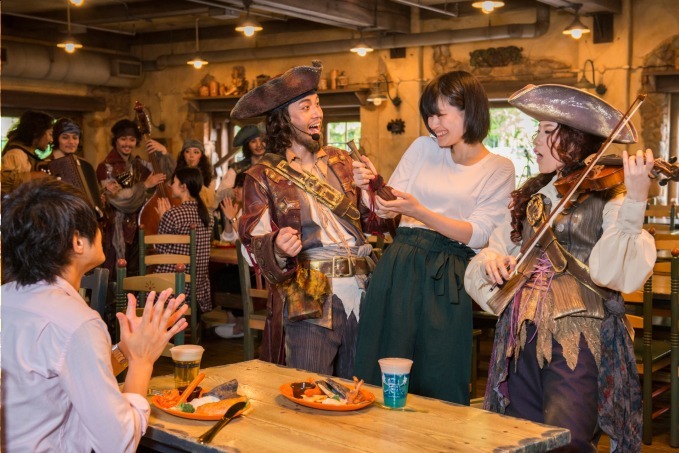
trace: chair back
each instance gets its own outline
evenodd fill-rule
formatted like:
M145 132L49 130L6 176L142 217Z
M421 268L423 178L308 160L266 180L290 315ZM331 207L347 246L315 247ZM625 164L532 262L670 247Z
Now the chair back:
M674 436L676 445L679 446L679 335L678 331L679 309L679 240L660 240L655 242L659 253L670 250L671 254L669 260L656 263L653 274L645 283L642 291L623 295L627 304L642 304L642 317L627 314L627 319L638 334L634 341L634 346L639 374L643 376L643 424L642 439L645 444L652 443L652 420L669 410L671 419L670 428L670 439ZM667 305L668 298L670 305L670 342L657 338L654 331L657 315L663 315L663 306ZM653 407L654 398L668 390L670 391L670 406ZM654 387L659 371L666 372L669 365L669 386L666 382ZM666 308L663 316L667 316Z
M197 270L197 240L196 225L191 225L189 235L160 234L146 235L142 225L139 229L139 263L140 275L146 276L147 266L167 264L174 265L181 263L187 266L189 272L184 281L188 283L190 296L188 301L190 308L188 315L190 318L189 323L191 335L191 342L198 344L199 340L198 310L196 300ZM189 247L189 255L177 254L169 254L157 253L155 246L160 244L170 245L173 244L187 244ZM154 246L154 253L149 253L148 246ZM183 285L179 290L180 293L185 291ZM171 277L165 274L165 278L171 278ZM149 274L152 275L164 275L162 274Z
M244 352L245 360L250 360L254 358L254 339L253 330L258 330L263 331L265 327L266 317L266 311L255 312L254 308L253 299L267 299L269 295L269 291L264 287L252 288L251 280L250 267L244 255L240 241L236 241L236 249L237 253L241 292L243 302L244 324ZM258 286L265 286L260 284L261 279L257 279Z
M126 271L127 262L123 259L119 259L116 266L116 312L125 312L127 307L127 292L137 292L143 294L153 291L160 292L171 287L175 295L181 293L185 285L185 265L182 263L178 263L175 268L175 272L170 274L151 274L140 276L135 276L127 277ZM184 344L184 333L183 331L175 335L175 345ZM120 334L119 327L117 324L114 341L112 342L117 343L120 339ZM138 304L145 305L145 300L138 299Z
M97 267L87 274L81 279L80 288L86 292L89 299L89 303L90 307L98 312L103 319L105 315L107 294L108 284L109 270L102 267Z
M652 223L656 223L657 219L668 219L671 230L675 229L677 212L675 203L671 203L670 205L648 205L645 211L644 216L644 223L648 224Z

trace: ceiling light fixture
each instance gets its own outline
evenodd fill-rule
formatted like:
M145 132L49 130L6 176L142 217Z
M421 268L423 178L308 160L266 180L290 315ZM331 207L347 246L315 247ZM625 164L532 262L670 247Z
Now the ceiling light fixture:
M192 65L197 69L199 69L208 64L208 61L204 60L200 57L199 44L199 35L198 26L199 18L196 18L195 23L196 47L196 53L195 57L187 62L187 64Z
M64 41L57 44L57 48L63 48L66 52L70 54L75 52L75 50L80 49L84 46L74 38L71 33L70 8L70 2L67 0L67 35Z
M360 38L358 42L350 50L350 51L357 54L362 57L366 56L368 52L372 52L375 50L371 46L364 41L363 36L363 32L364 31L360 30ZM375 104L378 105L380 104Z
M83 5L84 4L84 0L69 0L71 4L78 7Z
M239 20L235 29L236 31L243 32L245 36L249 37L253 36L255 32L262 31L263 27L254 19L250 17L250 5L252 4L252 0L242 0L246 11L245 16L241 16Z
M472 7L481 9L483 13L488 14L492 13L496 8L504 7L505 3L502 1L493 1L487 0L485 1L479 1L472 3Z
M588 90L593 90L600 95L604 95L607 91L607 87L602 83L597 85L596 82L593 60L587 59L584 64L582 77L580 79L574 86L581 89ZM592 81L590 82L586 75L588 63L591 68Z
M570 25L565 28L562 33L565 35L570 35L572 38L577 40L581 38L583 34L586 34L591 32L590 28L581 22L580 18L579 11L582 6L582 4L577 3L572 5L575 16L573 20Z

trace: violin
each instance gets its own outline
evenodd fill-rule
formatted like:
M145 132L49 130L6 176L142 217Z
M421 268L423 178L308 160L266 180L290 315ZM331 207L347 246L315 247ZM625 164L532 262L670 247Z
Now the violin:
M624 183L624 175L622 157L613 154L600 157L596 163L587 173L583 181L578 189L580 193L592 191L604 191L618 186ZM649 175L653 179L659 179L658 183L662 186L666 185L670 181L679 181L679 164L676 164L676 157L674 157L668 162L659 158L654 160L654 166ZM576 182L582 178L584 172L590 167L590 163L597 156L593 154L587 157L584 161L585 166L555 181L554 185L556 189L561 196L565 196L573 187Z
M172 207L181 204L180 200L172 197L172 193L171 186L165 182L157 185L154 193L145 204L140 211L138 221L140 226L144 226L146 234L157 234L160 221L160 217L156 210L160 198L168 198ZM146 142L150 139L150 120L144 109L144 106L137 100L134 108L136 112L140 131ZM153 173L162 173L162 169L159 161L160 157L158 152L150 152L149 156L153 169Z

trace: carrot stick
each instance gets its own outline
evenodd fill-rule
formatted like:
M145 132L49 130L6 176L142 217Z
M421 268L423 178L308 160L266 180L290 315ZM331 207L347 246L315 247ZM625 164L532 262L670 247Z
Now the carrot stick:
M198 385L205 377L205 372L200 372L196 377L187 387L181 395L179 400L176 405L180 405L185 402L188 397Z

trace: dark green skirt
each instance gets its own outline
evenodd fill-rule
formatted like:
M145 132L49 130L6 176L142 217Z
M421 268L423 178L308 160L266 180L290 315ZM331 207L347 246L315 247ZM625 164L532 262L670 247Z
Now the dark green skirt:
M469 388L472 345L472 303L464 288L464 271L474 252L466 246L431 230L416 228L399 228L393 242L386 250L373 273L364 303L361 308L355 367L355 375L371 384L381 385L381 374L377 359L388 357L408 358L414 360L408 392L469 405Z

